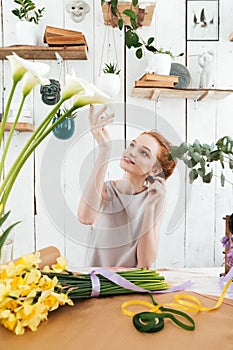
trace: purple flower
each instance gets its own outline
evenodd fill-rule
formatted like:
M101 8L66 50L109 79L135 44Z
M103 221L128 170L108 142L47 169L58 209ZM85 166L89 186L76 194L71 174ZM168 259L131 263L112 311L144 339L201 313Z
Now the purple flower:
M222 243L224 247L228 247L228 246L230 242L230 237L228 236L224 236L223 238L222 236L221 243Z
M232 244L231 248L227 254L227 264L230 268L231 267L233 266L233 246Z

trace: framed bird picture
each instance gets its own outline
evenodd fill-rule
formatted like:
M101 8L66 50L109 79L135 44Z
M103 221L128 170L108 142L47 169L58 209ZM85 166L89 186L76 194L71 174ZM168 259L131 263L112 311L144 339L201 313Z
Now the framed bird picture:
M186 35L188 41L219 41L219 0L204 0L206 1L198 0L187 0L186 3L187 9L186 7L187 21L186 19L187 29Z

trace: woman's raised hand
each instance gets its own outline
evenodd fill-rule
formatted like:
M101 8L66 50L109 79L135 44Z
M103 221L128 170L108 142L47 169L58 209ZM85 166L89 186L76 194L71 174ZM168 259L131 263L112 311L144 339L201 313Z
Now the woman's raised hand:
M94 138L97 142L99 145L107 142L110 141L110 136L108 132L106 131L105 126L110 123L111 123L114 117L114 113L113 113L109 115L103 115L107 108L105 105L101 110L96 113L94 113L94 106L90 104L89 118L90 126L90 130Z
M148 197L147 202L151 204L151 205L155 204L158 205L158 201L159 202L163 203L166 193L166 180L159 176L157 176L154 178L154 182L149 186L148 191Z

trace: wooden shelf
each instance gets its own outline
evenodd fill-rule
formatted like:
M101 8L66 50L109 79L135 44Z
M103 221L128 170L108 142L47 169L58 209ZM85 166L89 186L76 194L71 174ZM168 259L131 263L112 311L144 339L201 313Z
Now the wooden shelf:
M16 127L15 131L16 130L20 132L32 132L34 131L34 127L33 124L22 122L18 122L16 126ZM6 122L4 130L6 131L10 131L13 124L13 122ZM0 124L1 126L1 122Z
M229 90L215 89L204 89L192 88L182 89L168 88L158 87L154 88L152 87L144 88L138 87L134 87L131 96L141 98L145 98L153 100L157 100L159 98L180 98L193 99L198 101L202 101L208 99L222 99L228 96L233 93L233 90L227 89Z
M48 47L46 46L35 46L25 45L23 46L19 45L14 46L0 47L0 59L5 60L7 55L12 55L12 51L16 53L20 56L26 59L49 60L53 60L57 59L55 53L58 52L64 60L87 60L87 45L65 46Z

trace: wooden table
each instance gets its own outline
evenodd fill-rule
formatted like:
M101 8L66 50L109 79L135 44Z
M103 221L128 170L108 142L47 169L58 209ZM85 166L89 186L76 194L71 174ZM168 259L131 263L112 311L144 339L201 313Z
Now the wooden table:
M196 324L196 329L193 331L187 331L178 327L169 320L165 320L165 326L163 330L157 333L147 334L141 333L134 328L131 317L121 314L121 304L126 301L137 299L151 301L147 295L138 294L100 298L94 298L76 302L75 306L65 306L55 311L50 313L48 321L42 322L38 328L37 332L26 331L24 335L20 336L16 336L3 327L0 327L0 350L74 350L78 349L83 350L129 350L160 349L165 350L170 349L189 350L216 350L229 350L233 349L233 299L225 299L220 309L209 312L202 312L192 315ZM169 275L172 278L183 279L187 277L197 276L198 272L191 270L189 274L187 269L182 271L181 270L164 270L160 273ZM187 293L197 296L205 306L210 307L216 303L217 297L200 295L194 292ZM155 300L160 303L172 302L174 293L156 295ZM218 275L212 277L217 283ZM137 308L138 312L144 310Z

